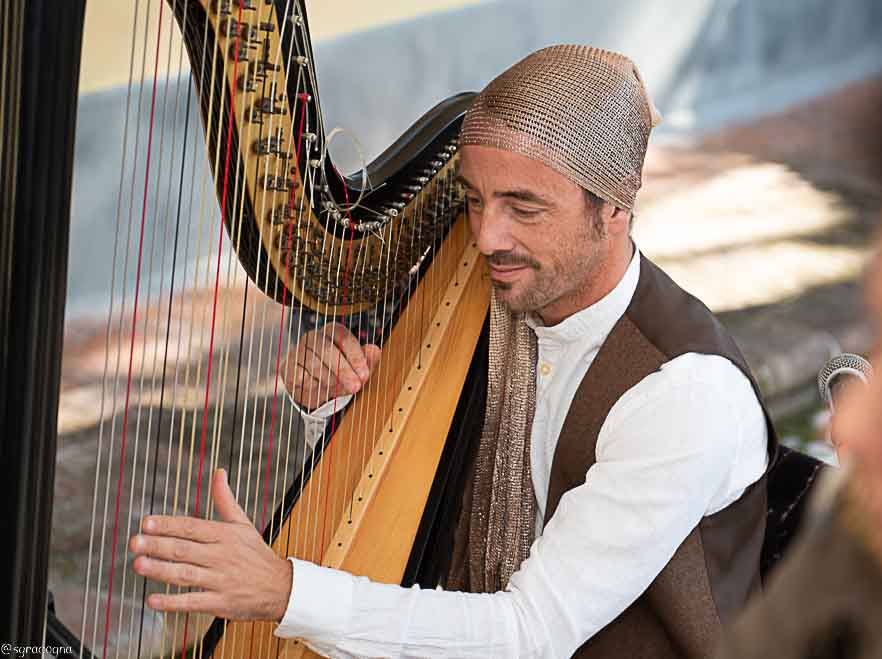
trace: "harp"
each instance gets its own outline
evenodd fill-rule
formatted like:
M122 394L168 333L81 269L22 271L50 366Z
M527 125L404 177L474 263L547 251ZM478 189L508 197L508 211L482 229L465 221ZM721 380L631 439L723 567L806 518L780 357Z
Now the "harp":
M35 645L41 639L71 646L80 656L298 657L309 653L301 643L273 638L274 624L213 620L204 616L154 615L144 608L145 593L157 588L132 574L125 544L145 513L211 515L207 476L214 467L226 466L236 495L274 550L391 583L433 582L443 561L443 535L469 448L456 431L480 416L481 368L478 347L489 299L489 283L461 212L462 200L454 178L458 126L472 94L455 95L429 111L379 157L354 176L340 175L327 150L336 133L324 126L304 0L153 0L158 30L180 30L191 78L177 104L197 108L202 123L186 121L183 133L163 134L160 37L136 21L131 39L144 39L145 76L130 80L126 119L149 110L148 132L125 133L117 199L117 234L105 342L100 421L96 443L88 559L82 579L80 622L65 626L46 610L46 574L65 285L75 100L83 1L55 5L38 0L3 4L3 127L2 302L4 463L22 465L5 488L14 559L3 576L16 604L5 623L6 637ZM379 343L385 355L365 388L334 417L316 447L307 446L298 415L279 384L283 356L306 328L334 320L347 323L361 338ZM147 193L163 175L174 182L169 198L153 208ZM208 162L209 175L200 181L191 172L196 158ZM163 263L158 279L141 275L152 262ZM124 285L129 272L136 274L133 290Z

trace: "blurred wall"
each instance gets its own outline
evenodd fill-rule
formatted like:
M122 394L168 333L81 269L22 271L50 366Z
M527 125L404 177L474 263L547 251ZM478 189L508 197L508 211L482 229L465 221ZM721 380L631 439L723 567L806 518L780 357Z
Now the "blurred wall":
M878 0L666 0L501 0L473 4L318 41L315 46L319 85L328 129L342 125L359 137L369 159L378 154L434 103L458 91L480 89L496 74L534 49L559 42L587 43L624 52L637 62L656 103L666 118L657 136L705 129L771 112L882 70L882 2ZM140 212L140 184L125 182L123 198L117 199L126 103L125 85L85 94L80 98L70 267L69 312L74 315L101 313L106 302L118 203L123 213ZM171 152L172 141L183 139L185 83L163 82L156 122L163 121L165 141L154 147L154 169L164 177L148 187L148 213L171 212L156 203L179 185L180 163ZM129 151L139 139L141 155L127 157L143 163L143 151L149 126L149 80L139 119L129 127ZM187 163L186 179L200 185L204 172L204 163ZM342 168L349 171L359 165L351 150L334 153ZM86 50L104 42L106 30L86 34ZM437 7L463 5L461 0L434 0ZM191 132L189 139L201 141L201 129ZM134 282L134 267L129 267L127 286ZM333 34L326 24L319 32Z
M623 52L636 61L656 103L666 117L666 130L702 129L776 110L882 69L882 3L878 0L672 0L501 0L334 39L318 45L316 56L323 104L331 125L346 125L358 134L370 152L375 154L436 101L458 91L480 89L499 72L538 47L563 42L586 43Z

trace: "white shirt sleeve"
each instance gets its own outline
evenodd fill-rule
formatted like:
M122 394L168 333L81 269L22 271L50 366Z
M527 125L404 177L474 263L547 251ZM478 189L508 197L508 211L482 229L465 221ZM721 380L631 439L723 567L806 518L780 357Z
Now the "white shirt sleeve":
M346 407L352 399L352 395L345 395L332 399L310 412L304 411L293 398L281 378L279 382L286 392L290 403L299 414L304 424L305 441L310 448L314 448L316 444L323 434L329 418Z
M316 650L329 656L450 657L568 657L585 641L613 620L647 588L698 522L723 501L736 499L747 485L738 474L754 472L747 480L758 480L765 468L766 431L761 409L746 378L727 359L694 355L674 359L631 390L614 405L598 437L596 464L589 469L584 483L563 495L556 512L505 591L488 595L402 588L373 582L294 559L292 596L276 635L303 638ZM745 470L737 464L746 462L756 466Z

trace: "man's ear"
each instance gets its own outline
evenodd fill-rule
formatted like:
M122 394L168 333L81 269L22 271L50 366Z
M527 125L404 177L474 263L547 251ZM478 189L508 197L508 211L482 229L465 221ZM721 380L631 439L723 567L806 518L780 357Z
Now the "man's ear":
M624 233L628 233L630 229L631 212L625 209L619 208L608 202L604 202L600 211L603 222L608 234L613 235Z

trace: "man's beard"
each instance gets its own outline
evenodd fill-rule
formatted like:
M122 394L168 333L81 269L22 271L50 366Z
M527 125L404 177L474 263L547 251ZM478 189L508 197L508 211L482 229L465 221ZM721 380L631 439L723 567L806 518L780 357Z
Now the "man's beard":
M543 297L538 295L534 285L529 288L512 300L505 294L514 288L516 283L503 281L498 281L491 278L492 285L501 294L499 298L509 309L513 313L521 313L535 310ZM533 271L538 282L542 275L542 267L538 262L528 257L507 252L496 252L486 257L488 265L495 266L523 266Z
M598 264L599 243L592 241L587 253L578 254L570 253L543 266L528 257L511 258L509 254L494 254L487 257L488 262L495 265L525 265L533 271L533 282L513 282L490 280L498 293L499 300L514 314L537 312L566 296L574 294L585 285ZM519 285L523 289L513 295L513 290ZM576 265L580 266L579 270L573 269Z
M511 296L511 292L515 287L514 283L491 280L494 287L500 294L498 299L513 313L517 314L522 313L535 312L553 302L559 295L542 285L545 278L544 273L540 274L540 269L535 269L536 275L536 281L515 296Z

